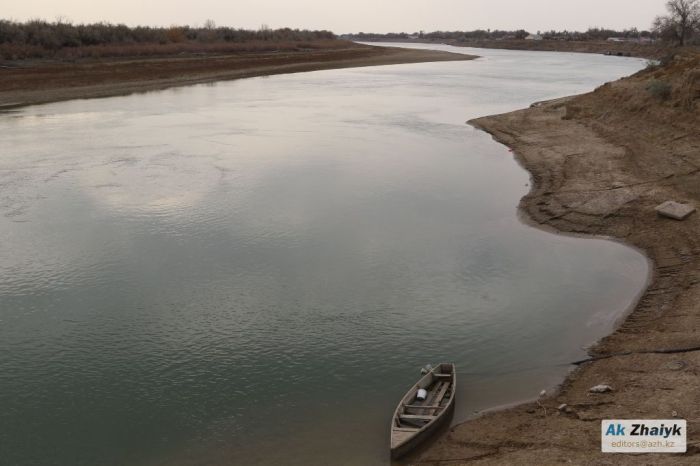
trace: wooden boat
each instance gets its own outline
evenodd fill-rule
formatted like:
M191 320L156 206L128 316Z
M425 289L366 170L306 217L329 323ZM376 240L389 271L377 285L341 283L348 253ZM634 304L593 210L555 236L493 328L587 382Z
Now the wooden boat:
M404 455L431 436L440 427L449 421L454 409L456 386L456 370L454 364L444 363L438 365L422 377L404 396L395 411L392 419L391 432L391 456L395 459ZM419 400L418 395L420 388L428 392L424 400Z

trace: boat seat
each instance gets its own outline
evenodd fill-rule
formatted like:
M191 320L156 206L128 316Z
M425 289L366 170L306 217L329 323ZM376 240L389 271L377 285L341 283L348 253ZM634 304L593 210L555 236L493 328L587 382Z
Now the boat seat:
M400 420L431 420L437 417L438 416L432 415L399 415Z
M404 404L403 407L407 409L437 409L442 407L443 406L437 405L422 405Z

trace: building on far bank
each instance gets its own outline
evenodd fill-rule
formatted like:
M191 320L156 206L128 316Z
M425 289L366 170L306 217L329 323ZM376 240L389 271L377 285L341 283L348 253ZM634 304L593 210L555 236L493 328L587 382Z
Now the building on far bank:
M539 34L530 34L524 38L527 40L543 40L543 37Z

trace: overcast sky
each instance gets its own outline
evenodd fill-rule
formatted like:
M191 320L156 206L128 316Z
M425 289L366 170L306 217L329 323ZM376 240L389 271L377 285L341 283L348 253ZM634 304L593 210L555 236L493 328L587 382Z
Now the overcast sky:
M164 25L179 24L200 25L209 17L219 25L253 28L266 24L273 28L282 27L322 29L329 29L337 33L354 32L411 32L421 30L521 29L532 31L554 29L583 30L594 26L620 29L635 26L641 29L647 29L655 16L664 12L665 0L226 0L2 0L0 15L6 19L24 20L34 18L53 20L62 15L76 23L102 21L134 25Z

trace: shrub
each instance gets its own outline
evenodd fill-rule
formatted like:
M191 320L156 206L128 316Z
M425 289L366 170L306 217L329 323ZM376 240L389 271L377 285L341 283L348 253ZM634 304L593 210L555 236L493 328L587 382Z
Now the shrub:
M670 83L664 81L658 80L653 80L648 84L647 89L651 95L663 101L667 100L670 98L672 91L672 87Z
M59 21L51 23L41 20L18 22L0 19L0 59L50 58L123 55L132 52L142 55L155 54L165 54L176 49L185 52L196 52L212 50L237 51L275 50L285 47L293 50L297 43L312 43L315 48L333 48L348 44L337 40L333 33L325 30L271 29L265 26L258 30L247 30L228 27L217 27L214 21L207 21L203 27L173 26L168 28L139 26L131 27L121 24L97 23L75 25Z
M172 26L167 30L166 35L169 41L175 43L184 42L187 38L184 29L176 26Z
M666 54L660 58L659 62L661 66L666 66L672 63L675 59L675 54L673 53L668 53Z

